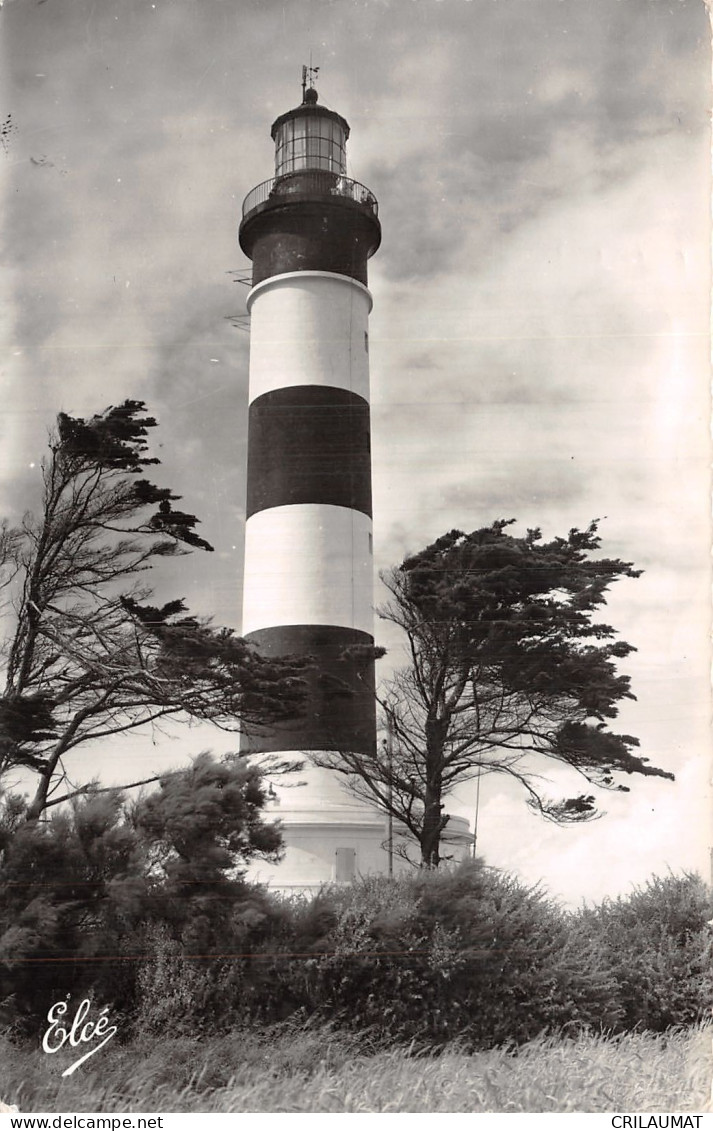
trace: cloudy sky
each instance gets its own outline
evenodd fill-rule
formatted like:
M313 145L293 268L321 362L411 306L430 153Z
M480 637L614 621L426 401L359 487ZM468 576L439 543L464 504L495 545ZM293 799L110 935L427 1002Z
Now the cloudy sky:
M228 320L244 310L245 289L228 272L249 268L235 241L242 197L272 173L271 121L300 101L300 69L312 50L321 100L350 121L350 175L370 186L379 199L384 243L370 266L374 306L370 329L373 398L376 561L385 568L454 526L468 531L504 516L553 536L600 517L604 553L635 562L646 574L613 590L606 616L639 651L626 662L638 699L621 710L620 729L640 736L643 756L677 774L677 782L634 780L631 794L604 798L607 817L581 829L559 830L526 815L521 797L495 777L483 782L477 843L488 860L573 901L626 891L652 873L691 867L707 873L710 824L708 601L710 26L701 0L180 0L5 0L0 5L3 51L3 351L0 471L0 512L16 517L37 499L37 468L55 412L90 414L129 396L144 399L159 419L163 475L198 515L217 553L184 559L160 590L184 595L193 609L239 628L244 511L248 335ZM168 767L195 749L197 735L164 742L124 740L121 767L131 774ZM112 781L117 760L95 752L85 762ZM455 798L454 811L472 815L472 788ZM377 625L377 635L398 661L398 641ZM199 741L220 751L234 745L220 733Z

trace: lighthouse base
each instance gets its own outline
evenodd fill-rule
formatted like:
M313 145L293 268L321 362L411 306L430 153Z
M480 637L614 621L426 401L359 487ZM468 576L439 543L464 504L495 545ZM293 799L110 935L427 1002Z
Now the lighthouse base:
M420 857L419 844L394 820L391 835L386 814L352 798L342 785L336 772L309 766L297 775L303 786L295 788L278 788L272 801L264 808L265 819L280 821L285 848L283 859L277 864L253 860L247 871L247 880L268 885L270 889L284 894L314 891L329 883L347 883L367 875L402 874L418 867ZM472 838L466 818L451 816L442 840L443 860L459 861L467 858L472 849Z

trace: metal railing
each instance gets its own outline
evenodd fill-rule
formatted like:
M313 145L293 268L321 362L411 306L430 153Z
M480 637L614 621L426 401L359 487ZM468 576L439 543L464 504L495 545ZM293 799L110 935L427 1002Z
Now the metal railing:
M378 217L378 203L374 195L365 185L337 173L305 170L287 174L262 182L250 191L243 202L242 215L244 219L251 213L267 203L280 203L283 197L337 196L351 200L368 210L373 216Z

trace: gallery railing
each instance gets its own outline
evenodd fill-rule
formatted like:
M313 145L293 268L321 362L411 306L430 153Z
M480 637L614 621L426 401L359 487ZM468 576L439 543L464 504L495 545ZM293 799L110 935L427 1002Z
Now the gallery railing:
M295 197L336 196L351 200L371 213L374 217L378 217L378 203L372 192L365 185L341 175L324 171L315 171L307 170L287 174L262 182L250 191L243 202L242 215L244 220L253 212L268 204L279 204L283 198Z

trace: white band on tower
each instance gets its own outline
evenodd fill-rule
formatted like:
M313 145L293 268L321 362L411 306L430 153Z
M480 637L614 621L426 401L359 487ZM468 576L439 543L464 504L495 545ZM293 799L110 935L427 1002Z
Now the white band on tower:
M245 556L243 636L263 628L285 625L334 625L371 633L373 624L373 565L371 543L371 518L359 511L339 506L303 503L266 509L253 514L247 522Z
M327 272L304 271L286 273L266 279L251 290L247 299L251 320L250 402L269 391L291 386L320 384L346 389L369 400L368 317L372 304L370 292L363 284L350 277Z

